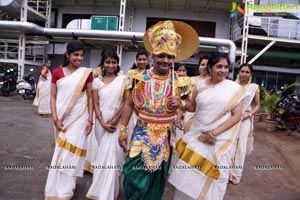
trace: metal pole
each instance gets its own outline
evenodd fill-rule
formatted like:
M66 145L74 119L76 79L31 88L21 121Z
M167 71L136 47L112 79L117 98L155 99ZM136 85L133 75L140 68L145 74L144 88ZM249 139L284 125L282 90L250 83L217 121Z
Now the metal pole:
M120 5L120 14L119 27L119 31L124 31L124 23L125 19L126 5L126 0L121 0ZM122 56L123 46L121 42L120 42L117 47L117 53L119 56L119 62L121 65L122 61Z
M21 80L24 75L25 61L25 55L26 41L26 37L25 32L21 31L19 37L19 41L18 58L18 80ZM23 22L27 22L27 18L28 2L27 0L23 0L21 6L21 12L20 21Z

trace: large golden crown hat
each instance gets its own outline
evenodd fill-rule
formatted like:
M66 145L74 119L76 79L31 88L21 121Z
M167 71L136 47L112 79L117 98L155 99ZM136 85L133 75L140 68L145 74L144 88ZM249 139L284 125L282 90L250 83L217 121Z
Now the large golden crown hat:
M170 55L175 55L175 61L181 61L186 59L192 56L199 46L199 40L197 32L189 25L183 22L179 21L168 20L166 21L161 21L156 24L152 26L145 32L143 40L144 41L144 45L147 51L151 54L157 55L161 53L166 53Z

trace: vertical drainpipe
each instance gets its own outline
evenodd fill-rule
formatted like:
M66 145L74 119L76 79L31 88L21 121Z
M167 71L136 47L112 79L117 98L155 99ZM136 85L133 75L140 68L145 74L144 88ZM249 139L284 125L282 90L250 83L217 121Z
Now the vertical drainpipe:
M18 80L21 80L24 75L25 59L26 41L26 36L24 31L21 31L19 37L19 41L18 58ZM21 10L20 15L21 13L20 20L22 22L27 22L27 10L28 2L27 0L23 0L21 6Z
M52 4L52 0L48 0L47 2L46 11L46 15L47 19L45 23L45 27L48 28L50 28L51 24L51 12ZM45 63L48 58L49 60L47 53L47 49L45 44L43 45L44 49L43 63ZM55 48L53 44L53 55L54 53L54 48Z
M50 28L51 22L51 12L52 8L51 10L52 6L52 0L48 0L47 2L46 11L46 15L47 19L45 25L46 28Z
M125 14L126 10L126 0L121 0L120 5L120 14L119 27L119 31L124 31ZM121 65L122 61L122 56L123 44L120 42L117 47L117 52L119 56L119 65Z

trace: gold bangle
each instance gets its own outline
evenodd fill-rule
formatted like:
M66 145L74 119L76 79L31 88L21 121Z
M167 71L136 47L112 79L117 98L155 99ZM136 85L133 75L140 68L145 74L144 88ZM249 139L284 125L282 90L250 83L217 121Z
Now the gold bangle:
M120 130L119 135L118 133L118 137L128 136L127 135L127 134L125 130Z
M126 129L127 131L127 126L121 123L120 126L120 131L118 135L118 137L120 137L127 136Z
M120 131L126 131L127 130L127 126L121 123L120 126Z

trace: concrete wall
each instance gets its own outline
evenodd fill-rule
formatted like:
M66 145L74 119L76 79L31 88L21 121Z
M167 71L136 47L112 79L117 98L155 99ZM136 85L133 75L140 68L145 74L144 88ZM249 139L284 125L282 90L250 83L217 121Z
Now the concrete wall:
M161 10L157 9L136 9L133 13L133 31L140 32L144 32L146 28L146 21L147 17L153 17L171 19L196 20L203 21L216 22L216 38L228 39L229 19L229 14L221 14L202 12L204 13L186 11L182 10L178 11L171 11L167 12L161 8ZM57 23L58 27L56 28L61 28L63 14L83 14L102 15L106 15L110 16L112 15L119 16L119 8L105 8L105 9L89 7L63 7L58 10ZM125 21L124 26L125 24L125 31L128 31L129 14L129 10L126 10Z
M120 13L118 8L105 8L105 9L90 7L76 7L70 6L68 7L62 7L58 9L57 24L57 28L62 28L62 18L63 14L85 14L100 15L104 15L113 16L111 15L119 16L119 12Z
M228 39L229 21L229 15L225 14L205 13L201 13L186 11L180 10L182 11L173 11L165 12L164 10L144 9L139 9L134 12L133 26L133 30L139 32L144 32L146 28L146 21L147 17L153 17L171 19L179 19L188 20L216 22L216 38Z

